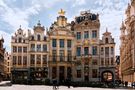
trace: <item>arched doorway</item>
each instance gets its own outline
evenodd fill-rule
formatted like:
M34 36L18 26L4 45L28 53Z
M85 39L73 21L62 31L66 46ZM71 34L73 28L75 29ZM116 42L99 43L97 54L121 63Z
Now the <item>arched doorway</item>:
M113 82L114 80L114 76L113 72L109 71L104 71L103 73L102 71L101 77L101 81L104 82Z

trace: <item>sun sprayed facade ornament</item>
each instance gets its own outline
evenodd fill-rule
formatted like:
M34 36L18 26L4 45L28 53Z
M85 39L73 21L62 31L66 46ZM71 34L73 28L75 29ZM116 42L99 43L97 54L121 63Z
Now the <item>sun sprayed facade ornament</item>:
M57 13L61 16L64 16L66 12L62 9Z

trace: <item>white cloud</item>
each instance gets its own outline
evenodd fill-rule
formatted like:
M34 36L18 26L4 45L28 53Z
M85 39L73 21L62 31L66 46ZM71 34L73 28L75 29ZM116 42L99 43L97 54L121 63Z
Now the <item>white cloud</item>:
M40 6L38 5L32 6L26 9L27 10L22 10L18 8L11 8L5 4L4 3L0 6L3 8L5 8L3 11L2 15L1 16L1 17L3 21L8 23L9 24L13 27L13 30L15 30L20 26L18 25L22 25L24 27L28 27L29 23L28 20L31 15L39 14L38 13L40 9Z
M79 6L86 4L86 0L66 0L64 1L71 2L72 3L72 7Z
M70 9L66 12L73 12L71 16L70 14L68 17L68 21L70 21L74 19L74 15L75 16L80 14L80 11L91 9L92 6L96 6L92 9L95 9L90 11L94 12L93 11L100 14L101 28L100 30L102 35L103 32L105 32L105 28L108 27L108 29L111 33L112 32L113 37L115 37L116 45L117 48L115 49L118 50L119 50L119 42L120 44L119 37L120 33L119 29L121 22L122 19L124 19L124 12L127 5L127 3L131 0L63 0L65 1L57 0L31 0L26 0L24 4L23 5L23 9L21 6L21 8L17 6L11 7L6 3L10 1L10 0L3 1L5 0L0 0L0 13L1 11L0 17L0 21L5 22L11 26L11 30L16 31L17 27L18 29L20 24L21 25L23 26L21 27L26 29L31 27L28 27L31 22L29 22L29 19L34 15L40 16L40 11L46 11L46 10L50 13L49 18L51 18L52 22L57 18L51 13L54 12L52 8L49 12L49 8L53 7L55 4L56 6L58 5L62 7L63 8L67 6L72 7L73 10L70 10ZM66 6L62 5L63 3L63 2L66 3ZM25 5L25 3L30 3L27 5ZM119 54L119 53L117 50L117 54ZM13 2L12 0L12 4L14 4ZM2 33L4 32L0 32L0 34ZM16 2L18 1L13 0ZM10 43L9 41L8 45ZM62 2L62 4L60 3ZM41 16L42 18L42 15Z
M10 1L8 2L9 1L0 0L0 12L1 12L0 16L1 20L0 20L1 22L5 22L11 26L12 27L6 27L11 29L9 30L13 30L14 33L19 27L21 25L23 29L25 29L26 32L26 29L30 28L29 25L29 19L32 15L36 15L40 13L38 12L42 11L40 10L44 8L48 8L50 7L57 1L59 0L54 0L53 4L51 1L46 1L46 2L43 0L35 0L26 3L33 3L29 6L25 7L25 6L24 4L25 9L21 8L15 6L13 9L13 7L11 8L8 4L7 6L7 2L10 3L11 3ZM10 44L11 43L6 41L11 41L11 35L7 34L9 33L4 32L4 30L2 30L1 29L0 34L2 34L5 40L5 44L3 44L7 47L8 51L10 51L10 47L9 46Z

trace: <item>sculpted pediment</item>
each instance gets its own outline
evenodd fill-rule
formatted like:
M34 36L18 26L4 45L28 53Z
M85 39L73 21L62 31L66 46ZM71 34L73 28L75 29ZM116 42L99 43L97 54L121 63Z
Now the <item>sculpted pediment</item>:
M74 27L75 28L81 28L79 27L88 28L86 27L91 28L99 28L100 26L100 22L96 20L94 21L90 21L86 20L88 21L84 21L78 24L76 23Z
M72 36L73 34L70 30L64 29L66 30L60 30L57 29L49 31L50 36L51 35L55 35L56 37L56 35L61 36Z

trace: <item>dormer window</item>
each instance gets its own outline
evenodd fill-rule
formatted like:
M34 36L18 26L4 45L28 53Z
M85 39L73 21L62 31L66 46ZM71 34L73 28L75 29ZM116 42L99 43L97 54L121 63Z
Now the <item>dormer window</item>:
M33 37L32 35L31 40L34 40L34 36Z
M46 36L44 36L44 41L46 41Z
M19 43L21 43L22 42L22 38L19 38Z
M40 35L37 35L37 40L40 41Z
M108 38L105 38L105 43L108 43Z

